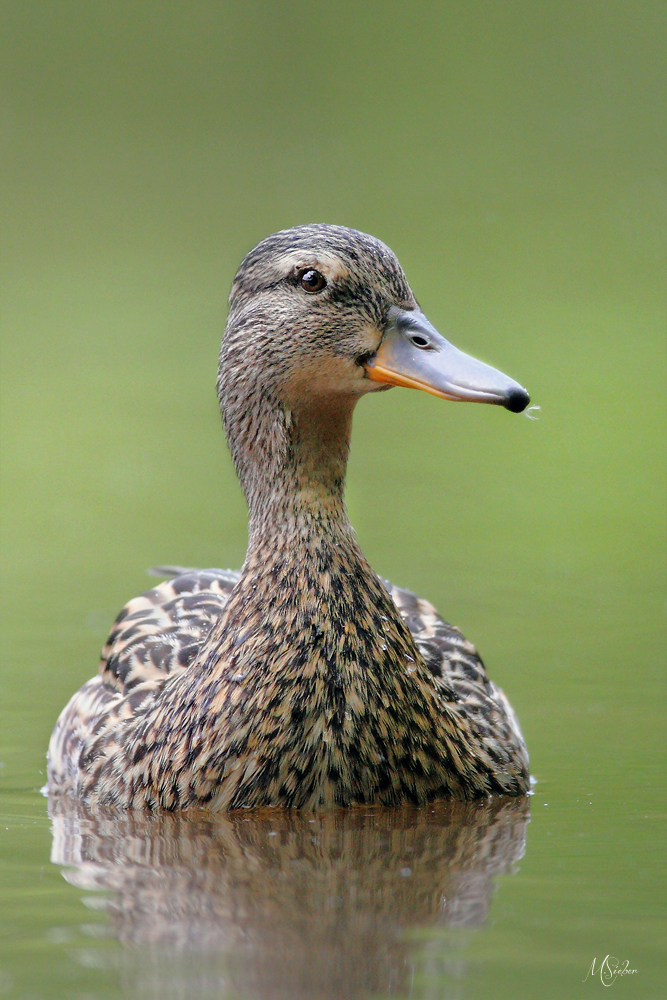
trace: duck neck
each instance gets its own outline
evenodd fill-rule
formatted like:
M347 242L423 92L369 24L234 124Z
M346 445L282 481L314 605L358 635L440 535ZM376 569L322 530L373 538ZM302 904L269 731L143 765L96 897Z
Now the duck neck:
M345 477L349 451L354 401L336 399L319 399L316 405L303 404L293 409L275 405L265 397L245 419L239 439L227 430L232 451L249 507L249 541L246 565L255 568L272 553L295 559L304 558L314 542L318 547L340 543L350 545L354 538L344 502Z
M302 407L296 412L266 407L260 417L245 414L243 437L227 432L250 509L249 546L241 577L211 642L217 648L212 662L235 674L260 666L267 676L292 664L298 673L307 661L320 661L327 678L351 677L357 663L373 662L386 671L393 661L404 665L406 656L417 657L412 640L386 589L370 567L357 542L347 516L343 495L353 407L318 405L317 410Z

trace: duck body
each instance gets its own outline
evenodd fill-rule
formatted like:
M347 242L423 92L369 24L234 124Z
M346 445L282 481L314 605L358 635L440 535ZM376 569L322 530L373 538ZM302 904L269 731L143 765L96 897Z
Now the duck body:
M393 253L376 239L337 226L306 226L268 237L242 263L232 288L230 315L221 351L218 390L226 433L250 509L248 553L242 571L185 570L125 606L104 649L99 673L73 696L58 720L49 747L49 789L108 806L150 809L349 806L358 803L423 803L442 796L468 799L493 794L523 795L529 788L528 757L517 721L503 693L493 685L473 647L424 600L381 581L365 560L346 515L343 493L353 407L363 394L395 384L414 385L448 398L470 398L522 410L529 398L516 383L445 345L421 313Z

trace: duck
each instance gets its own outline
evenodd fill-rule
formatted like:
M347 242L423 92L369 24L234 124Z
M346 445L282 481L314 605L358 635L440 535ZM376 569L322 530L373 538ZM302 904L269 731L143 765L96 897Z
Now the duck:
M457 349L434 328L419 306L396 255L378 238L341 226L308 223L265 237L241 262L233 282L219 360L217 390L225 434L248 507L248 547L242 570L164 568L164 581L128 603L118 615L102 653L98 674L75 693L60 715L49 743L47 793L72 797L92 807L157 811L203 809L215 812L266 807L307 809L423 804L442 799L474 800L496 795L526 796L530 786L527 750L517 718L502 690L490 680L475 647L426 600L379 578L364 556L347 514L344 494L353 412L362 396L400 386L423 390L442 399L494 404L518 414L529 406L529 394L518 382Z

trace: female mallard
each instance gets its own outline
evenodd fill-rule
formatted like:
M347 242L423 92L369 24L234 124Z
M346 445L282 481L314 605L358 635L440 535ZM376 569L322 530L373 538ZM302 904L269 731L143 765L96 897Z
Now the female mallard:
M448 399L495 403L520 413L530 401L526 390L500 372L465 355L444 340L423 315L394 254L377 239L339 226L308 225L277 233L261 242L242 262L232 286L229 317L221 349L217 387L227 439L249 507L249 545L241 572L187 570L130 602L120 613L104 650L99 673L74 695L57 722L49 747L49 790L119 807L177 809L200 806L217 810L261 806L309 807L361 803L425 802L444 795L466 799L498 793L520 795L529 789L527 753L517 721L503 693L490 681L474 648L424 600L381 581L366 562L347 517L343 496L353 411L360 396L395 385L419 388Z

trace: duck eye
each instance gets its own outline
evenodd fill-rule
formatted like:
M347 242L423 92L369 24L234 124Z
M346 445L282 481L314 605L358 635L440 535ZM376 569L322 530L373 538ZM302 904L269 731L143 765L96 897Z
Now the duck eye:
M321 291L325 288L327 283L325 277L318 271L314 269L308 269L299 273L298 277L301 287L308 292L313 293Z

